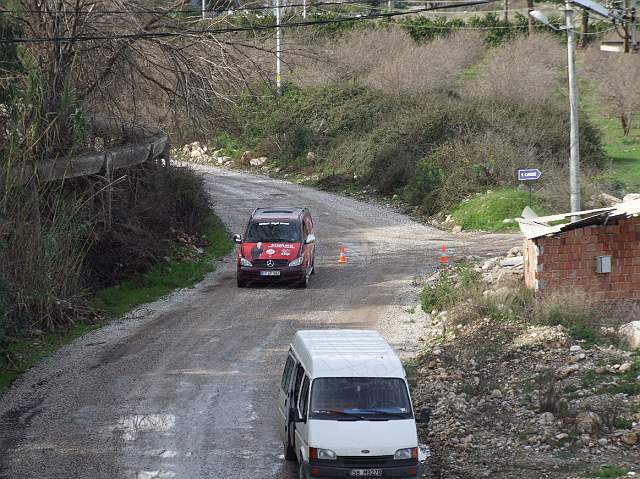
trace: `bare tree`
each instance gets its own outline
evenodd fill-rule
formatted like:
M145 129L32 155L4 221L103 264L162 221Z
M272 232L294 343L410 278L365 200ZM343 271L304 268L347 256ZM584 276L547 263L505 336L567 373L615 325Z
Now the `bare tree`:
M246 50L260 47L245 34L215 35L211 30L219 29L225 20L221 18L203 22L199 17L174 14L189 4L188 0L176 0L161 8L156 3L143 0L113 0L96 2L92 0L16 0L16 11L25 37L43 40L26 43L23 58L28 74L24 79L23 90L37 85L38 102L34 103L23 127L32 131L31 145L23 145L38 157L65 152L77 139L81 109L85 113L107 113L132 121L173 124L196 120L212 122L223 116L229 102L257 68Z
M622 129L625 136L629 135L634 117L640 109L640 96L638 92L638 78L640 78L640 63L635 55L629 54L619 54L603 52L594 47L589 49L585 58L584 71L599 95L605 102L609 110L620 119Z
M315 57L293 69L294 81L303 85L318 83L324 84L355 79L368 86L398 95L457 88L456 81L465 69L478 62L486 49L477 32L462 32L424 44L417 44L406 32L396 29L377 29L370 31L356 31L344 35L340 40L322 44L314 50Z
M466 89L470 95L481 96L492 96L498 98L506 98L527 103L536 102L550 98L557 90L561 79L561 69L565 62L564 51L558 40L549 34L540 33L529 37L521 37L513 41L498 47L491 53L476 80L467 82Z

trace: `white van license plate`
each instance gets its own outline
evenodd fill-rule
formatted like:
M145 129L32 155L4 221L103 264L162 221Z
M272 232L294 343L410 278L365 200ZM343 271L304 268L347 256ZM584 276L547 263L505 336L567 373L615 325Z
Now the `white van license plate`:
M267 270L265 271L260 271L260 275L263 276L280 276L280 271L276 270Z
M381 469L355 469L350 472L351 477L383 477L383 470Z

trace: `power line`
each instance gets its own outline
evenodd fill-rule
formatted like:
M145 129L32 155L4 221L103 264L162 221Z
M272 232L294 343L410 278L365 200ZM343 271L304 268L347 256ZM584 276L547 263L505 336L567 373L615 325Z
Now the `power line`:
M281 24L257 25L246 27L232 27L215 29L185 30L178 32L161 31L157 32L142 32L127 34L101 35L80 35L73 37L10 38L0 40L0 44L19 43L48 43L55 42L59 43L104 40L112 40L150 38L163 38L220 34L233 33L249 31L271 30L278 28L291 28L369 20L381 18L389 18L436 10L441 10L458 6L469 6L485 4L496 0L474 0L463 3L449 4L423 8L405 12L393 12L372 14L364 16L299 22L290 22Z
M116 15L147 14L160 14L164 15L178 13L187 14L192 13L195 17L201 12L198 10L164 10L160 9L152 10L96 10L92 9L84 10L48 10L26 9L15 10L5 9L0 9L0 14L12 14L16 15L30 13L40 13L52 15L82 15L99 14L103 15L112 14ZM356 5L365 6L373 9L378 7L378 5L365 3L361 0L347 0L341 1L318 2L310 4L305 4L307 8L326 5ZM219 13L224 13L230 11L255 11L274 10L273 6L264 6L260 6L229 8L215 8L207 9L206 12ZM453 7L460 6L464 6L468 3L464 0L452 0L447 3ZM281 5L281 9L297 7L304 7L305 3L298 3L294 4ZM405 0L404 3L424 3L423 1L417 0Z

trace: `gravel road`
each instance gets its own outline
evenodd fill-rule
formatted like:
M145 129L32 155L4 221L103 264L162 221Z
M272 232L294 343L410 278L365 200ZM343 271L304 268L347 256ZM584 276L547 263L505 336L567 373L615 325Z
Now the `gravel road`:
M413 285L414 276L436 268L441 244L446 243L450 257L473 255L492 256L520 243L518 235L455 236L417 223L389 209L268 178L200 166L219 215L231 231L240 232L254 206L283 205L308 205L315 219L317 231L317 272L306 291L281 287L236 289L232 258L227 259L195 288L179 291L164 299L139 308L123 319L81 338L23 376L0 400L0 478L294 478L294 468L283 461L281 443L274 428L277 388L287 346L296 330L311 328L371 328L379 330L403 357L417 350L423 317L417 309L419 288ZM344 241L349 262L345 266L337 264L339 245Z

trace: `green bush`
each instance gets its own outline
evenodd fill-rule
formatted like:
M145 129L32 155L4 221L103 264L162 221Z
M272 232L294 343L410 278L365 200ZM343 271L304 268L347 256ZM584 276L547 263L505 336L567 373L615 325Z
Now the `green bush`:
M566 168L568 136L567 105L563 102L524 103L506 99L458 97L440 93L398 96L351 82L301 88L288 85L281 98L269 95L241 98L237 118L238 130L242 132L240 142L284 168L296 170L313 168L325 175L356 174L359 182L385 195L400 193L413 205L421 205L426 213L431 214L454 206L470 195L491 189L516 186L516 170L523 166L523 158L536 157L536 166L547 171ZM598 133L583 115L581 133L581 152L584 166L597 168L604 163L604 155ZM311 150L317 157L311 165L306 157Z
M626 476L629 469L613 465L604 465L598 469L585 472L585 477L590 478L598 478L605 479L618 478Z
M485 44L494 45L507 42L518 36L528 32L528 17L517 12L510 21L504 21L495 13L488 13L483 16L474 16L468 19L439 17L435 19L421 16L414 16L400 20L400 24L415 41L427 42L439 37L445 37L462 28L478 29L483 31ZM609 27L606 22L598 20L589 22L589 36L588 41L595 41L598 37L593 34L606 32ZM562 24L563 20L558 16L551 16L550 21L554 24ZM537 30L548 32L550 28L541 24L535 24ZM560 38L563 34L562 30L554 33Z
M0 46L0 70L3 74L3 76L10 77L10 73L21 71L22 67L19 57L17 43L5 43ZM20 26L18 21L13 19L11 15L0 14L0 40L4 40L21 36ZM10 83L3 79L0 83L0 103L4 103L8 100L10 93Z
M421 294L421 303L423 311L430 312L433 310L442 310L455 303L459 296L459 292L456 287L453 279L452 279L445 270L441 271L437 281L434 285L424 288Z
M434 309L439 310L443 310L470 296L479 288L480 278L473 268L467 265L463 264L457 266L451 270L442 269L439 273L438 278L433 285L424 288L421 294L421 303L423 311L430 312Z
M11 317L10 312L10 301L9 297L8 286L5 280L0 277L0 346L4 343L8 332L9 334Z
M533 313L534 321L540 324L553 325L561 325L568 329L570 336L577 340L583 340L591 343L599 341L598 317L594 302L584 293L580 291L560 291L546 295L536 302Z
M214 138L214 142L215 148L220 149L223 156L227 156L233 158L238 157L241 153L242 145L241 141L232 135L227 132L221 132Z

